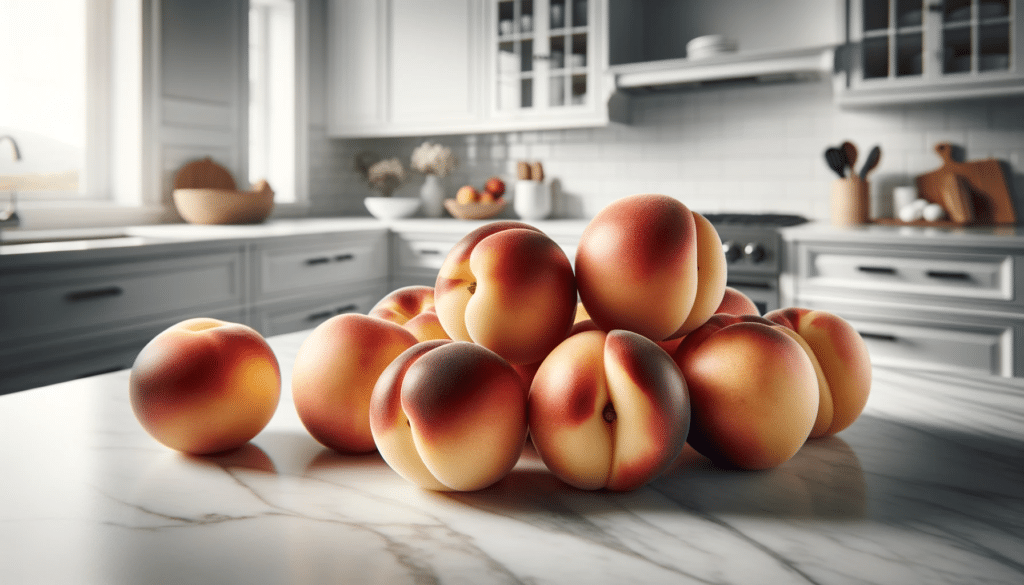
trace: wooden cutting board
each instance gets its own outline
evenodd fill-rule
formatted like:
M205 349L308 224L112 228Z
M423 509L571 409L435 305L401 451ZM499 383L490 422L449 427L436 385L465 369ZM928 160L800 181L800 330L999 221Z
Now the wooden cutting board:
M975 161L961 162L952 159L953 146L948 143L939 143L934 148L943 161L942 167L916 177L917 188L920 197L934 203L940 204L949 211L946 200L946 194L953 185L958 185L970 195L966 198L971 209L970 223L976 225L1015 224L1016 220L1015 212L1001 164L997 159L987 159Z

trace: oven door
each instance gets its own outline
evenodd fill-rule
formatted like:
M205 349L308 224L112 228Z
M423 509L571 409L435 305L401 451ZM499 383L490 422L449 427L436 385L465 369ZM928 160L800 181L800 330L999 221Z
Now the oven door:
M749 276L729 274L726 285L738 290L750 298L756 305L761 315L780 308L780 300L778 279L764 276Z

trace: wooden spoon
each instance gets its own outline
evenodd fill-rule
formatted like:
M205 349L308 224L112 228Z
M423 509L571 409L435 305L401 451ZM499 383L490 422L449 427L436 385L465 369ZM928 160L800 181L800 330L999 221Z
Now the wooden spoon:
M845 155L847 165L850 169L850 175L852 176L856 175L855 168L858 156L858 151L855 145L852 142L846 141L842 143L841 148Z
M880 151L880 147L876 145L871 150L868 155L864 165L860 172L860 178L865 181L868 173L876 167L880 160L881 153Z

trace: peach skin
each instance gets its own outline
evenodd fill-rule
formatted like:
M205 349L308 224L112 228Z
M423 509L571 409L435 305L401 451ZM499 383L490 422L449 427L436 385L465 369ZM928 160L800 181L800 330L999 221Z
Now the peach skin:
M788 308L769 312L764 316L767 320L780 324L798 335L815 366L819 384L820 404L816 421L809 437L816 438L835 434L846 428L858 418L867 403L870 391L872 373L869 353L866 345L860 335L850 324L840 317L831 313L803 308Z
M726 286L721 304L714 313L719 314L744 315L760 315L760 312L755 302L742 292L734 288Z
M683 340L674 356L688 384L693 411L689 442L693 448L720 465L745 469L768 469L779 465L794 456L809 436L817 415L819 400L818 384L814 366L803 347L785 328L760 317L717 314Z
M436 313L434 301L434 287L419 285L414 285L396 289L384 297L368 312L368 316L380 318L401 325L412 333L420 341L450 338L441 325Z
M326 446L344 453L366 453L376 450L369 423L369 407L371 395L378 378L388 365L403 352L418 342L411 332L392 322L359 314L349 313L333 317L317 326L303 342L297 353L292 372L292 391L295 407L302 422L313 437Z
M530 437L544 463L562 481L582 489L633 490L649 482L666 470L682 451L686 441L690 412L686 383L672 358L653 342L639 334L622 330L608 332L589 330L570 336L543 361L534 378L529 395Z
M544 233L528 224L512 221L495 221L475 229L452 248L441 267L434 287L436 312L442 326L453 340L474 342L493 351L512 364L529 364L539 361L566 336L573 323L577 300L575 280L571 264L562 249Z
M417 344L400 355L381 375L373 391L369 414L371 431L383 458L402 477L424 488L442 491L473 491L487 487L504 477L518 461L524 446L527 432L526 405L527 390L518 373L498 355L475 343L435 340Z
M594 322L603 330L623 329L636 332L656 341L682 336L707 320L721 302L725 287L726 261L717 232L706 218L689 210L683 203L667 195L641 194L616 200L600 211L585 228L577 248L575 266L580 299Z
M177 323L157 335L141 350L132 367L129 383L129 392L132 409L145 430L159 442L172 449L195 455L211 454L241 447L260 432L274 415L280 398L281 376L278 362L272 350L260 334L249 326L208 318L194 318Z

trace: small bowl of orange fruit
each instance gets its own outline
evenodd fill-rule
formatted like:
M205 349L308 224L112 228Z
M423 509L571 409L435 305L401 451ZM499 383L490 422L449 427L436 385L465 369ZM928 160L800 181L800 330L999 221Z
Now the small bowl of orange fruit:
M495 216L503 210L508 202L503 197L506 187L505 183L498 177L490 177L481 190L471 185L465 185L458 190L454 199L446 199L444 203L447 210L454 217L459 219L474 220L488 219Z

